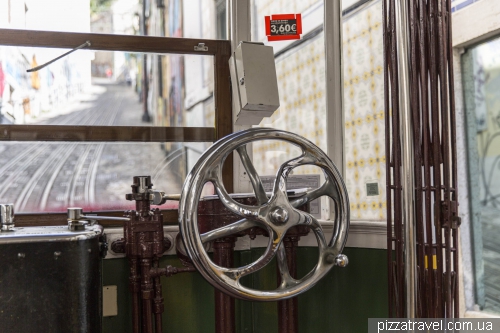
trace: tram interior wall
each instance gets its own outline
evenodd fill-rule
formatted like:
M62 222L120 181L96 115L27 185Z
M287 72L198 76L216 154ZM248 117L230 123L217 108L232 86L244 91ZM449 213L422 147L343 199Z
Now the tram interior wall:
M346 248L344 252L349 258L349 265L342 269L334 268L312 289L299 296L299 332L328 332L349 333L366 331L367 318L383 318L388 316L386 249ZM189 332L210 333L215 331L215 316L213 287L206 282L199 273L187 273L162 279L165 302L165 311L163 315L163 332ZM126 259L111 259L103 261L103 285L117 285L118 295L118 316L103 317L103 333L121 332L126 333L131 332L131 301L128 286L128 264ZM236 300L236 332L273 333L278 331L276 302L251 302ZM248 285L259 289L274 288L276 279L276 266L273 263L255 275ZM302 247L297 250L298 276L304 276L310 268L301 267L301 263L313 263L317 261L317 248ZM263 248L246 251L236 251L235 256L235 264L257 259L262 254ZM182 266L175 256L165 256L160 263L161 268L167 265Z

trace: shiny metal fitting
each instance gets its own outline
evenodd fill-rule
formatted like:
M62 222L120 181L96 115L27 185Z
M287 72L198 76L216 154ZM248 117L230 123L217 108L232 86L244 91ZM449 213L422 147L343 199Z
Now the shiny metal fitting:
M282 224L286 223L289 219L289 215L288 211L283 208L279 206L275 208L274 208L271 213L271 220L276 224Z
M85 230L85 226L92 225L96 224L96 221L101 220L125 221L129 221L131 218L123 217L105 216L89 215L84 215L82 208L76 207L72 207L67 209L67 213L68 229L71 231L76 231Z
M85 220L82 220L85 218L83 214L83 209L78 207L71 207L67 209L67 213L68 229L71 231L77 231L84 230L86 225L89 223Z
M345 267L347 266L349 262L348 257L344 254L340 254L336 257L335 261L335 265L341 267Z
M147 193L152 188L151 177L149 176L134 176L133 179L134 184L132 186L133 192L136 193Z
M14 205L12 204L0 204L0 230L3 231L10 231L14 229Z
M83 209L78 207L71 207L67 209L67 216L68 220L78 220L82 219L83 213Z

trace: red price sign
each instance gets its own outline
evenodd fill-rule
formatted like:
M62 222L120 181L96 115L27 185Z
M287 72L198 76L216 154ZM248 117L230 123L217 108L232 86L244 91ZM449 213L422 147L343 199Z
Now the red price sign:
M265 16L266 34L268 38L268 41L277 41L299 39L302 32L302 25L301 14L277 14L279 15Z

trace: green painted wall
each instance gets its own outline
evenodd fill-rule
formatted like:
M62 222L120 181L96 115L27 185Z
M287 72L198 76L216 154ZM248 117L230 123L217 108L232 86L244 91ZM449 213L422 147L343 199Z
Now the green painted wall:
M299 297L299 332L336 332L355 333L367 331L367 318L380 317L387 317L387 281L386 250L347 248L344 252L350 259L348 267L342 269L336 267L321 281L313 288ZM168 278L162 278L164 297L166 301L163 323L165 333L214 332L215 323L214 316L213 288L197 273L184 273ZM125 259L104 260L103 285L118 285L118 316L103 318L103 333L130 332L131 315L128 285L128 265ZM276 302L257 303L238 300L236 304L236 314L237 332L273 333L277 332L277 311ZM269 267L247 278L246 284L255 288L274 289L276 285L276 268L272 263ZM317 262L317 249L304 247L298 250L298 276L304 276ZM262 252L262 248L249 251L237 252L235 256L236 263L240 265L256 259ZM170 265L181 266L176 257L164 257L161 262L161 266Z

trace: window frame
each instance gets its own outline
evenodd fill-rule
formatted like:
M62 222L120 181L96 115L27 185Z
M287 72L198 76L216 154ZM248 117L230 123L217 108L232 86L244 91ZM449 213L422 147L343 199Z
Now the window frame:
M122 51L135 53L208 55L213 56L214 66L214 84L215 122L214 127L164 127L142 126L131 127L123 126L77 126L55 125L0 125L0 141L41 141L64 142L72 141L85 142L213 142L233 132L229 66L228 62L231 54L231 41L221 40L124 35L46 31L13 29L0 29L0 45L5 46L54 48L71 49L89 40L91 44L86 50L111 51ZM21 214L17 213L16 224L20 226L60 225L66 223L66 213L49 213ZM223 181L228 192L233 192L233 158L227 158L224 168ZM177 210L163 210L164 224L177 224ZM112 211L108 212L98 211L100 215L121 216L123 212ZM121 226L121 224L113 221L103 221L103 227ZM201 43L209 49L202 51L196 50Z

